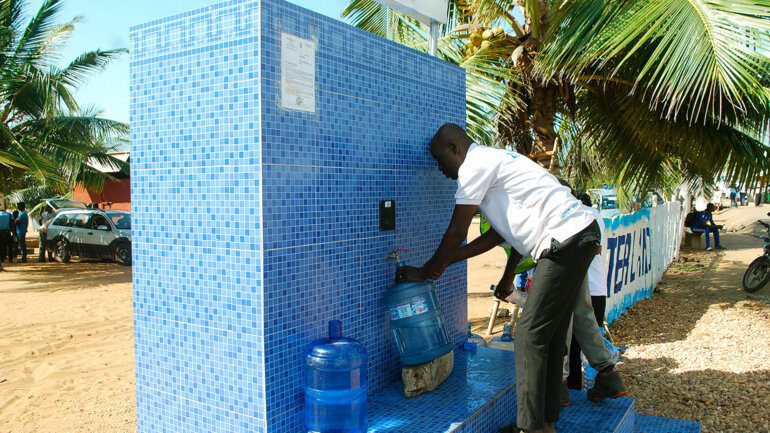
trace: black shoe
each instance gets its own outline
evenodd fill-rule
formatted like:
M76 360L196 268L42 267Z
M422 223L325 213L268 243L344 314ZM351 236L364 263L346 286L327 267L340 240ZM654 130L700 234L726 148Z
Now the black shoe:
M608 398L617 398L628 393L628 391L624 384L622 379L618 372L613 368L600 372L596 375L594 387L587 392L587 396L590 401L599 401Z
M571 405L572 404L568 389L567 382L562 382L562 384L560 390L560 403L562 407L566 407Z

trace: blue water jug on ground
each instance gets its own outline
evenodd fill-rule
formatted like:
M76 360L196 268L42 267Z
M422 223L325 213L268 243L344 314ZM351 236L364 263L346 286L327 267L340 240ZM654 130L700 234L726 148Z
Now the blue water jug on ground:
M463 349L474 353L479 346L485 347L487 344L486 340L481 336L477 334L472 333L472 324L469 322L467 326L467 333L466 340L463 344Z
M337 320L329 321L329 336L315 341L308 346L305 353L305 420L306 428L309 433L367 433L367 421L366 414L368 381L367 376L367 354L365 348L358 340L342 337L341 322Z
M384 297L384 303L399 352L402 366L415 365L425 363L438 358L448 353L453 349L454 345L447 331L444 319L437 298L434 284L430 281L422 282L409 282L397 284L388 289ZM399 268L404 266L404 262L397 257L397 249L386 258L395 260Z

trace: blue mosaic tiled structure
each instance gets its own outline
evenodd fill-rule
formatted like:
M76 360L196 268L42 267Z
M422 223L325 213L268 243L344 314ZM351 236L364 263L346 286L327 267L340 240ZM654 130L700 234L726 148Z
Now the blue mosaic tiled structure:
M139 432L298 432L303 424L302 367L304 345L323 334L329 319L341 319L345 334L360 340L369 349L370 390L375 393L398 377L397 355L382 306L382 294L392 281L394 266L383 258L396 247L408 249L405 260L420 264L435 249L452 212L454 183L441 176L426 148L431 136L443 122L465 123L465 81L463 69L279 0L230 1L132 28L131 62L132 206L134 213L134 297L138 419ZM281 33L316 41L315 113L281 109ZM466 327L466 267L456 264L441 280L438 291L452 337L459 342ZM397 230L379 231L379 200L396 200Z
M434 392L406 401L399 384L397 355L381 301L393 275L393 265L383 259L395 247L410 250L402 256L411 263L422 263L438 244L453 207L454 183L441 177L426 148L433 131L444 122L465 123L465 75L460 68L279 0L234 0L132 28L131 90L132 160L132 206L134 214L134 313L138 432L297 433L303 428L302 369L304 346L324 334L328 320L341 319L345 335L359 339L369 350L371 432L426 433L460 432L487 433L516 420L513 353L481 348L474 355L457 350L453 375ZM636 418L633 399L621 399L596 405L575 393L576 405L565 410L559 433L633 433L679 432L684 424L656 418ZM281 109L281 37L283 33L315 41L315 112ZM466 266L454 265L441 277L438 292L452 338L459 344L466 331ZM396 200L396 231L379 231L379 200Z

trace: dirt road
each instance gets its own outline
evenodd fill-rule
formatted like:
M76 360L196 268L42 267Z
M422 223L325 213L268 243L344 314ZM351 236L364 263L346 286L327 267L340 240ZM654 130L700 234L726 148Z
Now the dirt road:
M49 263L6 264L5 272L0 273L0 304L2 308L0 319L0 432L16 433L113 432L136 431L131 292L131 268L109 263L70 263L69 264Z

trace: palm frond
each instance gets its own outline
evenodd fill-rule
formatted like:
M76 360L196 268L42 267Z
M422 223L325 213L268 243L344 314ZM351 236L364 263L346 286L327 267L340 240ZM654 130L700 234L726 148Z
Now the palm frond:
M758 139L733 126L712 119L705 124L691 124L685 120L672 121L661 118L660 113L649 110L637 97L624 95L622 91L610 87L582 92L577 117L580 127L581 139L591 143L608 164L617 167L617 181L621 184L629 185L637 191L667 184L667 180L680 178L689 179L700 178L707 179L722 175L730 182L747 183L761 172L770 172L770 162L763 154L769 149Z
M531 26L531 33L532 37L536 38L540 38L541 34L541 21L540 0L524 0L524 9Z
M635 2L608 2L600 4L591 0L566 2L554 16L556 22L538 70L545 76L561 75L574 78L588 70L607 70L612 74L624 74L635 81L636 89L653 108L660 111L668 119L678 120L680 114L691 122L704 122L708 118L732 121L748 116L766 122L768 100L762 77L767 75L770 64L770 23L767 5L762 5L753 0L643 0Z
M16 57L25 57L30 58L35 57L36 53L40 53L41 47L51 38L51 33L61 26L55 22L63 8L63 4L62 0L45 0L36 14L30 21L23 34L20 38L17 45L15 53Z

